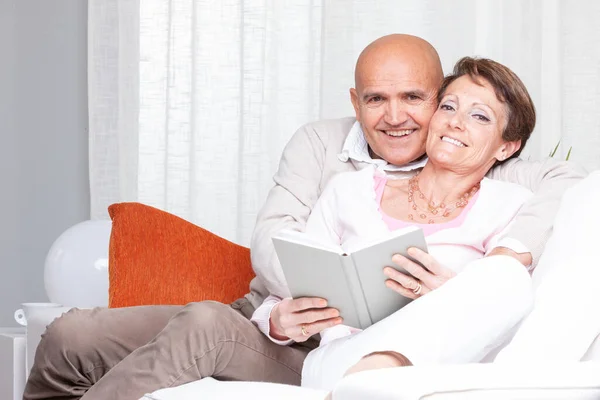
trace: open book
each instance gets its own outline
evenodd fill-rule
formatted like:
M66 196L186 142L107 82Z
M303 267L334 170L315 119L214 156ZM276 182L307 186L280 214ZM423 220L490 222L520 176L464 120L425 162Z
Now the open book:
M289 288L293 298L306 297L319 297L327 299L329 306L338 309L345 325L363 329L390 315L412 301L385 286L386 277L383 273L383 267L388 266L407 273L391 261L393 254L401 254L407 257L407 249L413 246L427 252L426 242L421 228L409 227L394 232L389 236L361 247L350 252L346 252L340 247L325 246L306 234L294 231L284 230L275 235L272 239Z

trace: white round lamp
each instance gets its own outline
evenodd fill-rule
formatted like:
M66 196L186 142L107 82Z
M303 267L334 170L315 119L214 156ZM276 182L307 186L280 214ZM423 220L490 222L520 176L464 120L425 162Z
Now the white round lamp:
M112 224L110 220L89 220L78 224L68 229L55 241L50 249L45 261L44 276L45 288L50 301L69 307L89 308L108 305L108 253L110 233Z

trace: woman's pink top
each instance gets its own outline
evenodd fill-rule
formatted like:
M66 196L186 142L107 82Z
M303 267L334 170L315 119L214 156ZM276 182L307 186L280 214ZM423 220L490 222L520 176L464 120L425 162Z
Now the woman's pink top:
M393 231L410 226L417 226L422 228L425 236L427 236L444 229L453 228L460 226L466 217L469 211L475 203L479 194L479 191L472 197L467 205L458 216L450 221L443 223L431 224L405 221L396 219L386 214L381 207L381 203L384 191L388 178L385 176L378 174L374 174L374 187L376 195L376 199L378 206L378 210L389 230Z

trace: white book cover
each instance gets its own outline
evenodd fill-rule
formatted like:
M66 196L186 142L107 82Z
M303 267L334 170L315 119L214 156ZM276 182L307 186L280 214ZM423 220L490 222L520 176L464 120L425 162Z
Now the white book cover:
M287 230L283 230L273 237L273 242L289 288L293 298L304 297L319 297L327 299L329 306L338 309L345 325L363 329L384 318L408 304L411 300L395 292L385 286L386 277L383 273L383 267L388 266L407 273L391 261L393 254L401 254L409 258L407 252L408 247L416 247L427 252L427 246L422 229L416 226L394 231L387 237L367 243L363 246L350 252L345 252L340 246L328 246L303 233Z

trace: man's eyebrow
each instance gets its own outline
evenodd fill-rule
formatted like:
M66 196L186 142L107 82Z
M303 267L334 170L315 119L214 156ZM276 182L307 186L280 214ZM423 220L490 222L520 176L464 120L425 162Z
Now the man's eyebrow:
M362 96L362 100L365 101L372 97L385 97L382 93L374 91L365 91Z
M405 92L404 91L404 96L415 96L420 98L425 99L429 96L427 94L424 90L416 89L414 90L409 90Z
M415 96L424 99L428 98L428 95L426 91L419 89L410 89L412 90L407 90L401 93L403 97L411 96ZM377 91L365 91L362 96L362 100L365 101L372 97L385 97L387 96L382 93Z

